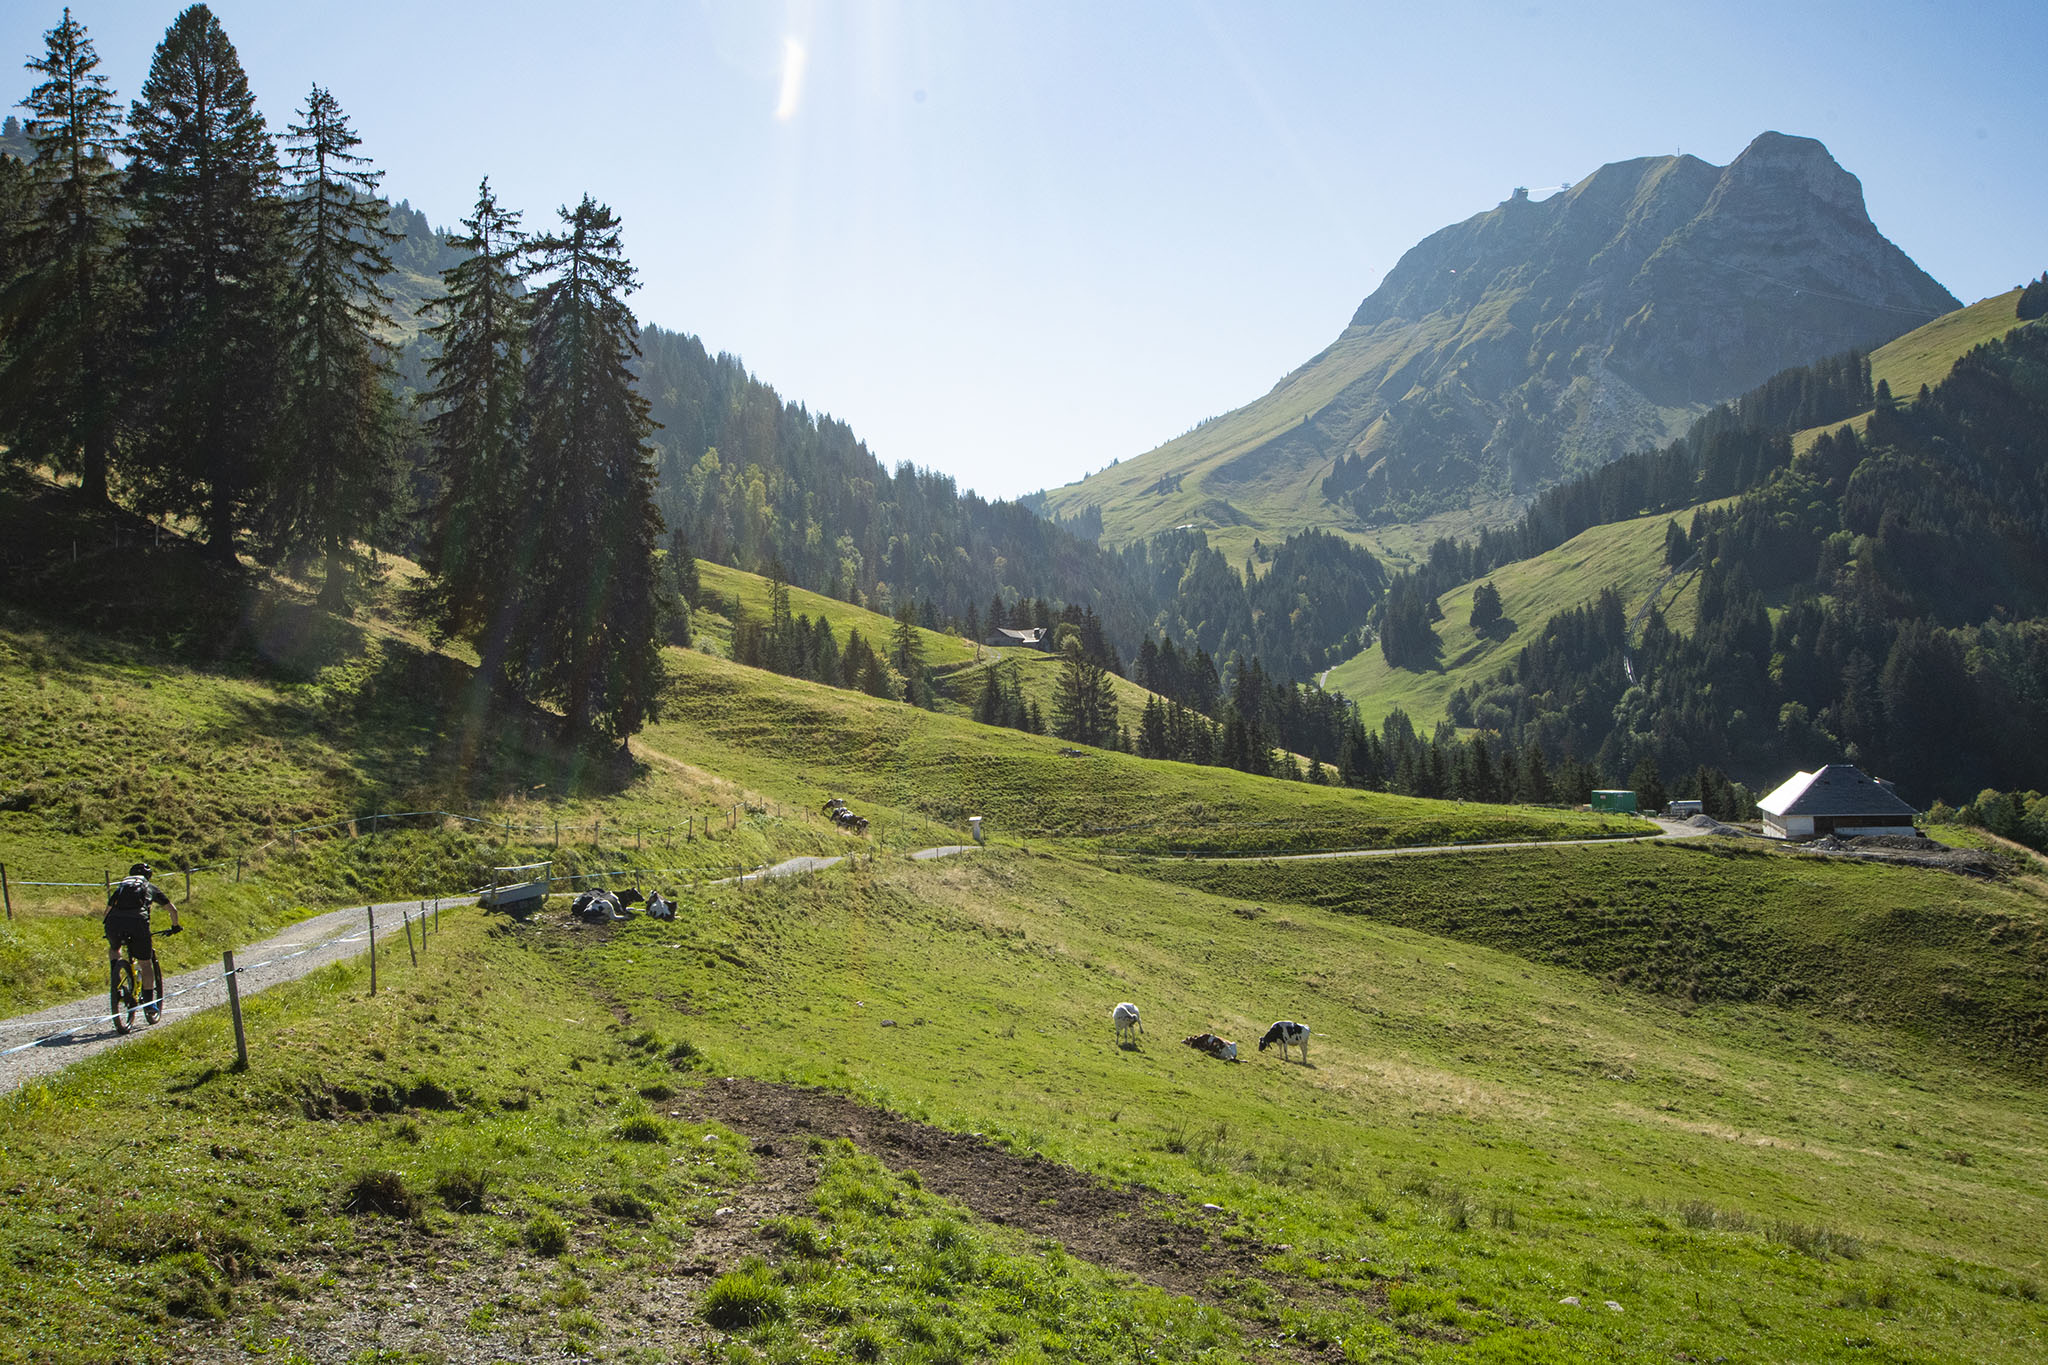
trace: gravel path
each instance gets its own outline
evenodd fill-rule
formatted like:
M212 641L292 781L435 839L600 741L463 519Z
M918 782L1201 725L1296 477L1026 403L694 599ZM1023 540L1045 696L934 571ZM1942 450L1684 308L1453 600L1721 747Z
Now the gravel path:
M0 1095L125 1040L107 1018L107 996L104 992L82 1000L0 1021ZM270 938L236 950L240 992L245 996L362 952L370 936L364 907L351 907L318 915L293 925ZM219 964L171 975L167 980L164 1023L226 1003L225 981ZM404 933L403 916L416 917L431 901L412 900L374 905L378 942ZM151 1028L138 1017L134 1038ZM453 903L471 906L473 898L463 897Z
M138 1014L134 1034L118 1034L107 1015L107 996L102 994L0 1021L0 1095L150 1030ZM236 950L240 993L246 996L297 978L329 963L355 957L365 949L370 935L364 907L350 907L307 918L272 937ZM225 980L218 964L171 975L167 981L163 1023L226 1004ZM397 935L403 939L405 916L417 919L423 909L475 906L474 892L431 901L411 900L374 905L378 943ZM827 869L845 861L844 857L803 856L709 884L798 876ZM967 851L971 845L919 850L909 856L921 860Z

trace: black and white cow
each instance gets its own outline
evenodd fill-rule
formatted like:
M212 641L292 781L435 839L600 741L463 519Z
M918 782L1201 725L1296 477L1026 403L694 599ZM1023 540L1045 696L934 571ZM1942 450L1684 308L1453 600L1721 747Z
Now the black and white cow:
M1274 1023L1259 1042L1259 1049L1263 1051L1277 1042L1282 1048L1282 1061L1286 1061L1289 1046L1299 1046L1301 1054L1300 1060L1305 1065L1307 1061L1307 1048L1310 1031L1308 1027L1290 1020L1282 1020Z

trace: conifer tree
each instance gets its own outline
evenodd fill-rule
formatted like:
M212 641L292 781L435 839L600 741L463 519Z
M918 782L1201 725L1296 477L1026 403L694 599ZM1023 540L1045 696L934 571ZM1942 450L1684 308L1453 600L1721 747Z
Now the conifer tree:
M273 459L283 350L284 255L276 157L234 47L207 6L196 4L180 13L157 48L139 99L131 105L131 156L125 187L134 217L127 239L127 259L138 290L138 382L133 386L134 472L149 509L194 512L202 519L210 554L228 562Z
M393 270L388 247L402 238L388 227L389 209L376 194L381 175L353 150L360 142L331 93L314 84L297 122L286 131L291 186L283 209L291 271L289 356L282 434L292 456L275 467L264 510L265 540L272 555L325 559L321 605L330 611L342 608L355 539L367 533L390 500L397 429L391 389L392 365L381 334L389 325L390 296L379 281Z
M1482 583L1475 589L1471 605L1469 623L1473 630L1482 634L1503 618L1503 608L1500 593L1490 580Z
M114 399L123 321L118 251L124 214L113 156L121 135L121 113L88 34L66 8L61 23L45 35L45 53L25 65L42 78L23 102L31 113L26 132L34 151L23 190L22 216L11 232L16 271L0 278L0 329L8 338L0 363L0 428L15 458L39 459L79 475L87 497L105 502L116 428Z
M502 667L511 600L534 547L528 537L507 534L523 509L525 477L519 432L528 318L519 290L522 238L518 213L501 209L486 177L472 215L462 220L464 232L448 242L463 258L442 273L443 293L420 309L440 316L423 332L438 348L428 367L433 386L422 398L433 412L426 422L439 494L432 507L423 563L435 580L427 598L427 615L438 633L478 639L485 675L495 679ZM694 598L695 564L684 556L690 576L682 581L685 596Z
M1105 669L1086 656L1077 638L1066 644L1061 670L1055 680L1054 701L1054 731L1060 737L1076 742L1102 746L1113 745L1119 726L1117 701Z
M905 700L915 705L924 705L927 698L923 661L923 642L917 626L917 609L907 598L897 610L892 645L891 661L905 682Z
M574 210L562 209L560 230L532 242L536 271L551 276L535 293L525 394L532 535L537 547L532 568L522 581L511 665L527 695L555 702L563 709L565 739L574 740L593 730L623 743L651 717L661 683L655 616L654 546L662 522L654 507L650 407L637 390L629 365L638 355L636 324L623 299L637 284L622 250L619 219L587 195Z

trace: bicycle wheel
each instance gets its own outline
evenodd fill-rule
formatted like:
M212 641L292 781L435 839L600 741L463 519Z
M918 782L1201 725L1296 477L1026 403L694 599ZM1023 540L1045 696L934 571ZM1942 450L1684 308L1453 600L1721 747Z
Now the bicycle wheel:
M110 1001L112 1021L117 1032L124 1034L130 1032L136 1001L136 977L133 963L124 953L111 968Z

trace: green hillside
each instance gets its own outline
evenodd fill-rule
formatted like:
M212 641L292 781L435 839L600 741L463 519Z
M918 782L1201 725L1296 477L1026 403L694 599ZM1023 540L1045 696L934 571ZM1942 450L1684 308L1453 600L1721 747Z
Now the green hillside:
M376 998L359 963L259 997L251 1007L252 1071L216 1069L231 1041L217 1016L179 1024L0 1103L0 1231L13 1259L0 1327L26 1358L67 1362L133 1352L176 1332L202 1352L348 1332L399 1359L462 1349L674 1359L953 1359L1566 1361L1767 1356L1771 1359L2028 1361L2038 1356L2048 1113L2037 1088L1963 1045L1888 1026L1853 1000L1698 1003L1317 904L1305 881L1169 886L1044 851L1000 847L940 864L902 862L690 898L676 925L639 920L608 935L455 913L418 967L387 951ZM1478 932L1489 913L1584 911L1589 926L1677 890L1673 862L1712 856L1642 848L1579 867L1565 851L1376 863L1371 899L1404 908L1443 898ZM1914 985L2012 997L2021 966L1978 978L2005 950L1981 938L1992 920L2037 955L2041 903L1932 876L1762 856L1730 890L1788 908L1872 901L1979 926L1976 951L1901 962ZM1275 1013L1312 1022L1311 1065L1284 1064L1250 1046ZM1140 1001L1148 1031L1135 1051L1112 1046L1106 1011L1119 998ZM231 1200L186 1199L195 1158L233 1173ZM1221 1065L1177 1043L1204 1028L1238 1040L1247 1061ZM1716 964L1766 975L1776 950L1737 935ZM126 1134L116 1167L87 1135ZM429 1286L405 1309L392 1284Z
M935 708L951 715L971 715L992 670L1004 670L1005 679L1014 677L1021 697L1036 704L1050 725L1056 684L1062 661L1056 654L1029 647L994 647L947 633L917 628L925 664L933 675ZM790 613L829 622L842 647L854 629L878 648L886 650L897 626L892 618L803 589L790 588ZM703 590L723 603L738 600L753 619L769 616L771 587L764 577L707 561L698 561ZM1117 698L1121 723L1133 730L1152 692L1112 673L1108 682ZM705 621L715 637L729 645L731 622L707 607Z
M1910 401L1924 385L1933 386L1945 379L1957 359L1976 346L2003 336L2021 325L2014 313L2021 290L2017 288L1953 311L1871 352L1871 382L1885 381L1896 398ZM1823 431L1836 429L1844 423L1832 423L1797 433L1794 438L1795 453L1808 449ZM1867 427L1868 413L1849 418L1848 424L1860 433Z
M896 624L891 617L801 588L789 587L791 613L829 622L842 646L850 632L857 629L869 641L883 648L892 639ZM751 617L765 621L770 614L771 586L765 577L701 559L697 566L703 590L727 603L737 599ZM917 628L927 666L945 673L977 658L976 644L953 635Z
M2048 1121L2038 1077L2048 903L2039 884L1833 862L1751 847L1575 846L1342 861L1179 862L1176 851L1310 850L1612 833L1640 823L1321 788L1087 750L671 649L663 715L620 760L552 748L545 716L482 716L462 658L430 649L395 616L396 574L352 622L320 617L290 581L216 582L229 627L205 640L63 624L13 601L0 623L0 848L9 864L64 871L138 855L244 859L199 884L170 965L188 968L305 909L470 884L493 865L553 858L562 872L616 869L682 895L680 918L573 930L555 908L521 924L457 904L419 959L387 943L374 998L364 963L330 967L248 1002L251 1069L239 1073L218 1012L175 1023L0 1098L0 1361L352 1357L660 1360L1519 1361L1758 1358L2028 1361L2039 1357ZM99 969L90 892L35 891L0 929L0 991L13 1005L60 998ZM329 814L464 807L512 827L402 822L284 838L278 826ZM874 854L803 879L709 888L701 880L800 853ZM1315 1030L1307 1066L1253 1046L1275 1016ZM987 818L990 846L937 863L901 855L961 838L968 813ZM169 582L177 546L84 568ZM1119 999L1140 1003L1147 1031L1135 1050L1112 1045L1107 1011ZM863 841L816 818L835 793L878 821ZM1240 1043L1234 1067L1179 1045L1204 1029Z
M1479 583L1464 584L1440 598L1445 619L1435 628L1443 644L1441 669L1428 671L1391 668L1376 645L1329 671L1322 685L1355 701L1367 726L1376 728L1392 710L1399 708L1424 729L1443 716L1450 694L1510 664L1526 640L1534 638L1553 615L1588 602L1609 586L1619 590L1631 616L1647 604L1651 590L1658 590L1657 603L1674 629L1691 629L1696 574L1672 574L1664 559L1666 526L1673 519L1687 526L1695 509L1596 526L1544 555L1502 566L1481 581L1492 582L1501 594L1505 620L1482 637L1470 625L1472 595Z

